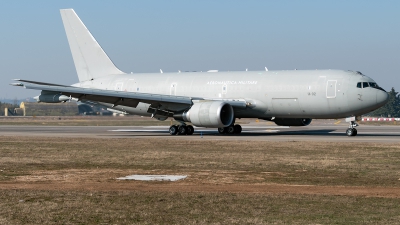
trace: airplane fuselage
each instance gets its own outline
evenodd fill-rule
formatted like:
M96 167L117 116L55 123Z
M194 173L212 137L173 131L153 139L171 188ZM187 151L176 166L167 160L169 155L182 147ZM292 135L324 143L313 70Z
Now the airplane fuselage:
M72 86L109 90L183 96L193 96L201 98L214 100L241 99L251 104L243 109L235 109L235 118L269 118L273 117L288 118L309 118L313 119L332 118L339 118L362 115L382 106L386 102L387 93L381 89L371 88L358 88L356 83L363 82L375 83L372 79L358 72L337 70L294 70L290 71L255 71L233 72L201 72L167 73L127 74L109 76L75 84ZM135 108L118 106L114 108L133 114L147 116L152 115L148 111L149 104L141 103Z

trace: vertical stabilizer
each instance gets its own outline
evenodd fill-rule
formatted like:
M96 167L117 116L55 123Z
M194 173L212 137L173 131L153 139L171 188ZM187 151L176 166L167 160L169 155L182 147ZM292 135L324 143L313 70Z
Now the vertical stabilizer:
M77 15L73 9L61 9L60 11L62 19L75 65L80 82L90 80L109 75L118 74L125 74L117 68L110 59Z

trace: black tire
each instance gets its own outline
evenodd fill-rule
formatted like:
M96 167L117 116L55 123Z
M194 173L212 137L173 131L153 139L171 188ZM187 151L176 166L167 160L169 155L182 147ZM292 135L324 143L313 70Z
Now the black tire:
M226 128L224 127L220 127L219 129L218 127L218 132L221 134L226 134Z
M171 127L170 125L169 132L171 135L176 135L178 132L178 126L174 125L172 125Z
M183 125L179 125L181 126L178 126L178 135L186 135L187 133L187 126Z
M226 129L228 134L234 134L235 133L235 129L234 126L228 126Z
M348 128L346 131L346 135L350 137L350 136L354 136L354 130L356 130L352 128Z
M239 124L235 125L234 126L235 134L241 134L242 130L242 129L241 125L237 125Z
M356 136L358 132L357 133L357 129L353 128L353 136Z
M194 129L193 126L189 125L187 127L187 135L192 135L194 133Z

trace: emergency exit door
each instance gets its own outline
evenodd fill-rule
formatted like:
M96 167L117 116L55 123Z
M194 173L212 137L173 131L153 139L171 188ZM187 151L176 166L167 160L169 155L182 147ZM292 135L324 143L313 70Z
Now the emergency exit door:
M327 82L326 93L326 97L329 98L336 98L336 88L337 80L328 80Z

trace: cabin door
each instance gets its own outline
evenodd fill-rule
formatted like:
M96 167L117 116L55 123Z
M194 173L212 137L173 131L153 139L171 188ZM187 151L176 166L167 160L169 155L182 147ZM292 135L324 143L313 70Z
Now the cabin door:
M327 81L326 92L326 97L329 98L336 98L336 88L337 80L329 80Z

